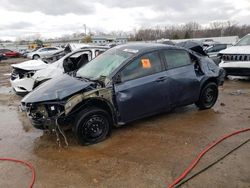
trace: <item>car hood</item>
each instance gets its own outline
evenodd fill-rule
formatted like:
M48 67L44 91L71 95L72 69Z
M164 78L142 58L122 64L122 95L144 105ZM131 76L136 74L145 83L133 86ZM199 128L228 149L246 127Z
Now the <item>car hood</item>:
M41 70L36 71L34 75L33 74L33 79L39 81L41 81L45 79L50 79L58 76L63 74L64 72L64 70L59 68L57 68L53 66L50 66L46 68Z
M226 49L219 52L221 54L250 54L250 46L233 46L231 47L230 47Z
M61 59L51 64L47 64L49 65L44 69L43 69L36 71L34 75L33 74L33 79L40 81L44 79L48 79L56 77L63 74L64 72L63 66L60 64L62 64L62 60Z
M23 63L14 64L10 65L14 68L18 68L19 69L31 71L32 70L40 70L45 68L49 65L47 64L41 60L28 60L30 61L21 62Z
M64 75L59 76L48 81L38 87L27 95L22 99L22 102L27 103L35 103L49 101L57 100L61 100L69 96L86 88L92 84L92 82L88 82L86 81L80 80L67 74L62 74Z

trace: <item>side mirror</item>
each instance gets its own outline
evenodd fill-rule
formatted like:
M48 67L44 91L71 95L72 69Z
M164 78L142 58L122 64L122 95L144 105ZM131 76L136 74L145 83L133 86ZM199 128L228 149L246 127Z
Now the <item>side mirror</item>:
M118 84L122 82L121 79L121 75L119 73L117 74L113 77L113 82L114 84Z

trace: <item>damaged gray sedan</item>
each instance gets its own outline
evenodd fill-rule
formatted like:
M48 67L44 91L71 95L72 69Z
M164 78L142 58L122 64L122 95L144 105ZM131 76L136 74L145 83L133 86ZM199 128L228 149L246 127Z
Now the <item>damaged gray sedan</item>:
M224 70L215 65L213 61L207 57L190 50L178 47L159 44L147 44L128 44L115 47L103 53L82 67L76 72L69 74L64 74L45 83L40 86L24 98L21 103L23 109L25 109L34 126L39 129L48 129L56 131L61 131L67 128L71 128L80 144L84 145L97 143L105 139L111 132L113 126L118 127L132 121L156 114L164 111L168 111L174 108L195 103L201 109L210 109L215 103L218 96L218 86L223 84L225 74Z

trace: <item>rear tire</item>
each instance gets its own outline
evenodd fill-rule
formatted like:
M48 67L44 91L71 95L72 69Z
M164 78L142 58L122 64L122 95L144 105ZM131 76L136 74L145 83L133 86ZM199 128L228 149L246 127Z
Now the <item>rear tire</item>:
M218 87L216 83L212 82L208 83L202 88L200 95L199 100L195 103L197 107L201 110L208 109L212 108L216 102L218 97Z
M104 140L110 135L112 126L112 123L110 115L105 111L99 108L91 107L80 112L76 118L75 125L74 123L73 131L78 142L82 145L87 145L94 144L100 142Z

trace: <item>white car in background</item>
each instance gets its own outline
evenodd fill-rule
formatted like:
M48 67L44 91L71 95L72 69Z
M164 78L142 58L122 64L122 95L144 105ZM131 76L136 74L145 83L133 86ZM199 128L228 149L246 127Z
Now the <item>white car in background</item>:
M69 53L60 59L51 64L47 64L41 60L32 60L17 64L13 64L11 65L13 69L11 76L10 82L13 89L16 93L20 95L24 95L31 91L36 87L42 83L50 79L58 76L62 74L77 70L83 65L94 58L101 53L105 51L110 48L103 46L93 46L91 47L84 47Z
M217 43L215 43L213 44L210 46L209 46L203 50L207 53L207 54L217 65L221 62L221 58L218 56L219 52L231 46L227 44Z
M219 56L221 57L221 63L218 65L221 67L226 71L226 75L239 76L250 76L250 34L249 34L245 36L238 42L233 46L219 52Z
M51 55L55 53L63 50L62 48L54 47L43 47L45 48L41 48L35 51L31 52L27 54L27 57L31 59L36 59L34 60L41 58L43 58L49 55Z

